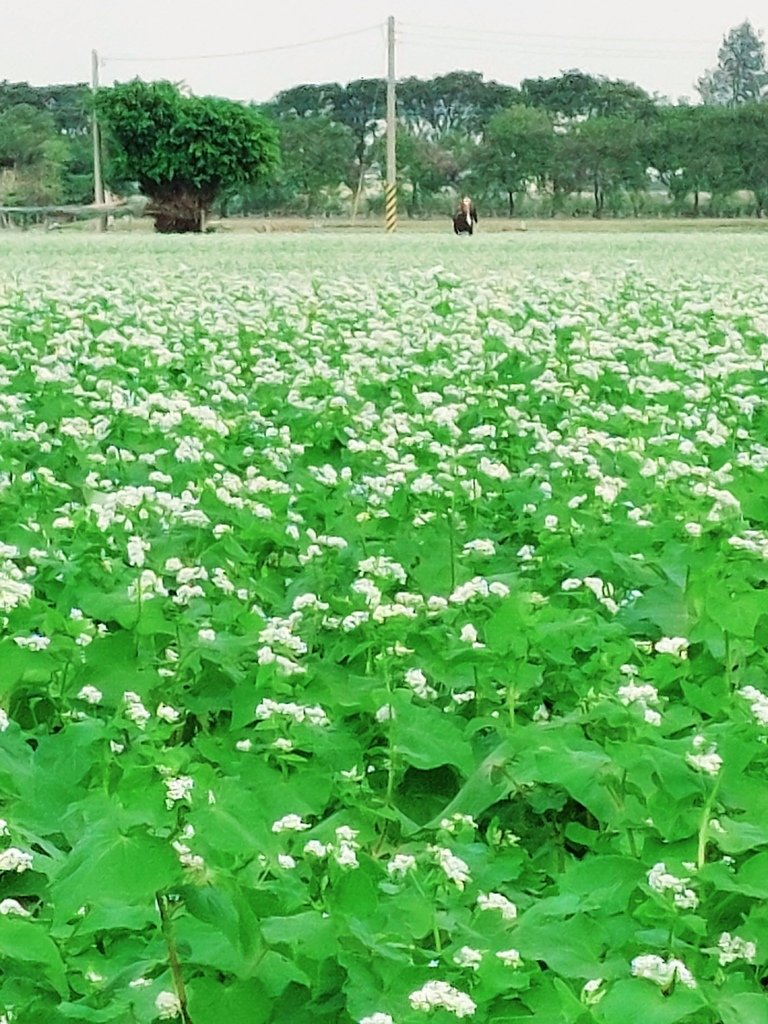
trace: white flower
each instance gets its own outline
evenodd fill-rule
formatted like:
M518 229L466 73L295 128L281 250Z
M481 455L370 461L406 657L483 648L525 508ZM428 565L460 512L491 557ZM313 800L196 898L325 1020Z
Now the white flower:
M180 712L171 706L160 702L156 711L157 717L166 722L172 724L178 721L180 717Z
M16 900L11 898L7 898L0 901L0 915L6 916L11 915L22 917L29 917L32 915Z
M97 705L103 700L103 693L95 687L90 685L86 685L80 689L77 695L78 699L82 700L91 705Z
M164 781L167 791L166 796L166 808L171 809L174 803L183 800L190 802L191 798L190 796L191 792L194 787L194 781L191 777L185 776L166 778Z
M520 967L522 963L522 959L518 950L514 949L500 950L494 955L502 961L502 963L506 966L514 968Z
M697 750L692 753L687 753L685 757L686 763L696 770L709 775L714 776L718 774L722 766L723 762L722 758L716 751L716 745L712 744L706 751ZM694 746L701 746L696 744L694 739ZM703 739L703 737L697 737L697 739Z
M603 987L604 979L600 978L595 978L589 980L583 985L580 996L582 1003L588 1006L595 1006L604 996L607 990Z
M511 480L511 475L507 467L500 463L491 461L486 457L482 457L478 465L478 471L494 479L504 482Z
M416 860L414 856L407 854L397 854L387 863L387 871L390 876L398 876L402 878L410 871L416 868Z
M753 714L757 721L761 725L768 726L768 698L760 691L751 685L741 688L738 692L741 697L750 702L750 707Z
M144 729L151 716L151 715L144 706L139 695L131 691L126 691L123 695L123 699L127 706L125 712L126 716L137 724L139 729Z
M10 847L0 852L0 872L4 871L22 873L27 870L31 869L33 861L32 855L21 850L15 847Z
M394 1024L393 1018L388 1013L377 1012L360 1019L359 1024Z
M178 997L174 993L167 991L161 991L157 996L155 1000L155 1006L159 1019L164 1020L168 1020L181 1016L181 1005Z
M432 687L428 685L426 677L421 669L411 668L405 672L405 681L417 696L423 699L432 699L437 696L437 691Z
M420 1011L427 1012L439 1008L443 1008L461 1018L474 1015L476 1008L474 1001L466 994L459 991L444 981L430 980L422 988L411 993L408 998L412 1008Z
M375 713L375 720L379 723L384 723L394 718L394 710L391 705L386 704L377 709Z
M310 829L311 825L303 821L299 815L295 814L287 814L280 819L274 822L271 829L272 833L280 833L286 831L302 831Z
M699 904L698 896L688 885L690 878L679 878L669 872L663 862L658 862L648 873L648 884L651 889L662 894L668 891L672 891L674 904L681 909L695 909Z
M132 534L127 543L127 556L129 565L141 568L145 565L145 553L150 550L150 544L139 537Z
M718 943L718 958L720 966L725 966L741 958L750 963L754 962L756 957L756 944L736 936L732 936L727 932L723 932L720 937Z
M483 957L483 952L468 946L462 946L453 957L453 961L457 966L469 968L476 971L482 961Z
M4 732L8 729L10 722L9 718L6 711L0 707L0 732Z
M462 642L469 643L475 648L481 648L486 646L478 641L478 634L476 628L471 624L466 624L461 631L460 638Z
M631 961L631 971L634 976L652 981L665 991L669 989L675 980L692 989L698 987L694 977L682 961L673 958L668 961L657 955L649 954L636 957Z
M440 828L451 833L455 833L463 827L477 829L477 824L471 815L456 813L450 818L443 818L440 823Z
M326 857L331 850L331 846L324 844L317 840L309 840L304 847L304 853L322 859Z
M475 539L464 544L462 551L465 554L475 554L485 556L493 556L495 553L495 547L492 541L488 539Z
M243 740L236 741L235 746L238 751L243 752L249 752L252 747L252 741L247 738Z
M687 639L680 637L663 637L654 644L654 650L658 653L670 654L683 660L687 658L689 644Z
M477 905L480 910L500 910L503 920L510 921L516 920L517 915L517 909L516 905L506 898L503 894L492 892L488 894L480 893L477 898Z
M296 866L296 861L292 856L285 854L279 854L277 859L280 867L287 870L293 870Z
M216 639L216 631L211 628L201 628L198 632L198 637L201 642L206 643L213 643Z
M469 867L462 859L454 855L450 850L434 846L429 847L429 851L434 854L439 865L450 880L455 883L460 890L463 890L466 882L470 880Z
M561 582L561 589L566 592L580 588L582 585L582 580L579 578L567 578Z

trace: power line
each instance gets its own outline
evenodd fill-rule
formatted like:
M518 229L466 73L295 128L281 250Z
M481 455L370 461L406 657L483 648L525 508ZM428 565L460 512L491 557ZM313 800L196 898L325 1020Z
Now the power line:
M153 62L177 62L201 60L214 60L246 57L313 46L368 33L374 30L380 30L381 25L377 23L363 28L333 35L295 43L290 43L256 49L224 53L214 53L178 56L136 56L102 57L102 63L132 62L136 63Z
M585 45L577 46L539 46L527 44L518 44L501 40L495 42L469 39L451 42L439 37L417 36L403 36L400 40L401 45L407 48L472 52L477 53L488 53L492 51L535 56L566 56L571 53L580 57L594 57L599 58L614 57L656 61L679 61L682 56L703 58L702 52L693 50L664 53L614 48L608 49Z
M496 39L505 36L510 36L516 39L529 39L560 40L592 42L619 43L624 42L644 44L655 47L662 45L676 46L675 40L632 36L602 36L598 38L591 36L581 36L570 33L553 33L519 32L514 30L456 27L407 21L398 23L402 27L441 33L448 33L454 38L460 39L469 36L487 36ZM689 37L687 41L691 43L711 46L713 41Z

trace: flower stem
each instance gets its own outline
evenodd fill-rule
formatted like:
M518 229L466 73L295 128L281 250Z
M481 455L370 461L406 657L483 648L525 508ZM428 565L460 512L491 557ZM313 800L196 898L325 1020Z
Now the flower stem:
M187 1007L187 998L181 965L173 932L167 897L159 892L155 895L163 934L168 952L168 957L174 984L179 1002L183 1024L192 1024Z

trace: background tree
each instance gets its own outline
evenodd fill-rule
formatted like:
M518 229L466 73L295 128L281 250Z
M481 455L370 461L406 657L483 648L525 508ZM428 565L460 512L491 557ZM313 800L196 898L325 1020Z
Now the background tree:
M705 106L682 106L661 107L657 118L644 137L643 146L648 165L656 171L661 182L665 185L677 211L683 211L689 194L693 197L692 214L697 217L700 211L700 195L702 191L719 192L724 188L725 155L722 112Z
M0 116L0 167L4 172L0 181L0 191L4 200L14 205L45 205L57 202L62 192L62 177L68 154L67 141L57 132L53 117L46 110L38 109L27 103L19 103L7 108Z
M768 206L768 104L749 103L727 112L721 112L722 123L720 135L725 153L724 164L724 184L727 191L746 189L752 191L755 202L755 212L758 217L762 217Z
M109 132L114 158L112 174L121 179L134 179L150 201L156 229L162 232L197 232L217 195L227 188L257 180L273 170L278 160L276 129L254 110L229 100L183 96L175 86L167 82L148 84L136 80L99 91L96 108Z
M410 186L406 199L406 209L409 217L417 216L424 211L426 197L436 195L448 186L457 184L462 170L461 166L452 147L412 133L403 126L399 126L397 138L397 157L398 179Z
M768 81L764 41L747 20L729 31L724 38L718 53L718 64L716 68L707 70L696 85L704 104L720 106L734 106L759 100L762 96Z
M625 115L644 118L653 115L654 101L642 88L630 82L608 79L602 76L593 76L576 69L571 69L551 78L524 79L521 85L522 100L527 105L545 109L560 123L589 118Z
M525 191L528 183L534 181L543 189L551 168L554 151L554 134L552 121L546 111L517 105L493 115L487 127L484 140L478 151L476 175L485 181L487 186L496 186L506 194L510 218L515 214L515 194Z
M606 200L623 190L628 191L634 200L647 184L647 170L641 143L642 128L638 122L628 117L601 117L588 120L576 126L573 131L576 166L593 193L594 201L594 216L599 219L604 212ZM637 212L637 205L635 200L632 204Z
M493 81L485 82L481 73L458 71L429 79L407 78L398 84L398 117L412 134L442 143L449 137L461 136L479 138L492 114L519 100L519 90Z
M344 181L355 154L355 141L349 127L332 120L328 115L314 115L310 116L284 118L279 124L281 167L281 180L290 193L299 193L305 200L305 212L310 215L315 213L324 192L338 191L340 183Z

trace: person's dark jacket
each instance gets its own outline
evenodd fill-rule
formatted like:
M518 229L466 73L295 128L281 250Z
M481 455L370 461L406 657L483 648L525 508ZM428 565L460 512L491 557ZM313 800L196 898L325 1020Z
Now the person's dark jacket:
M467 233L473 235L474 224L478 222L478 217L476 209L473 204L470 208L468 215L463 208L458 211L453 218L454 232L458 235Z

